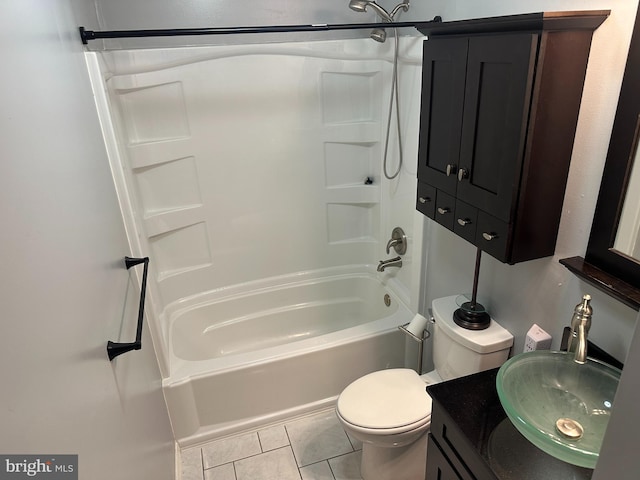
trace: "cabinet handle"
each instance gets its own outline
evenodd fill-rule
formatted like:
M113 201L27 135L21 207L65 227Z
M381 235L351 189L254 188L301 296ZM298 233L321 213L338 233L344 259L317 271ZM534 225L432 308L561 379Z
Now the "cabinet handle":
M484 232L482 235L485 240L490 241L499 238L498 234L491 232L490 233Z
M463 218L458 218L457 221L459 225L463 227L467 225L472 223L473 222L469 219L467 218L461 219Z
M419 197L419 202L422 204L429 203L431 202L431 198L429 197Z
M438 213L443 215L448 213L452 210L449 209L449 207L438 207L437 212L438 210Z
M446 175L449 176L456 173L457 166L454 164L448 164L446 168Z
M465 178L469 177L468 176L468 170L464 168L462 168L458 170L458 180L461 181Z

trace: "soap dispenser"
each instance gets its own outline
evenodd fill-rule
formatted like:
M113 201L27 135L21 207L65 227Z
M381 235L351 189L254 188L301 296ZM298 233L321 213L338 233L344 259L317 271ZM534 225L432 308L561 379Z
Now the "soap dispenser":
M593 311L590 304L591 296L586 293L579 304L575 307L571 322L571 332L568 340L567 351L571 353L576 353L576 358L582 359L586 358L586 343L587 335L591 326L591 319ZM585 363L583 361L578 363Z

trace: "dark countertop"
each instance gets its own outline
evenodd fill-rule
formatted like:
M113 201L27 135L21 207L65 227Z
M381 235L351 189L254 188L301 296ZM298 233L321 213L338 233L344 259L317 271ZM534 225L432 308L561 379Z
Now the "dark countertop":
M507 417L499 401L495 384L498 369L495 369L429 386L427 391L434 401L435 416L441 408L457 426L472 448L473 453L486 468L498 480L561 480L565 479L578 480L591 478L593 470L575 466L552 457L533 445L518 432Z

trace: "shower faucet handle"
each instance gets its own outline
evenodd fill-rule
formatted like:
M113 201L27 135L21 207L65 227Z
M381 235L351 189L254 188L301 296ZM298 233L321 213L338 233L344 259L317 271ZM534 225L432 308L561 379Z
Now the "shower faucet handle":
M399 227L395 227L392 232L392 237L388 242L386 246L386 253L389 254L392 247L398 255L403 255L406 253L407 245L407 239L405 234L403 230Z

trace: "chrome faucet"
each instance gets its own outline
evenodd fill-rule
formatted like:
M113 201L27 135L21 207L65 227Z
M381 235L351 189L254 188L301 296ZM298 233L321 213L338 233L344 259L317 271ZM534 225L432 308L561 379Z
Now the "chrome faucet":
M567 351L574 354L574 361L579 364L585 364L587 359L587 338L589 330L591 326L592 308L589 303L591 299L590 295L585 294L581 302L575 307L571 323L571 331L568 342Z
M401 227L394 227L391 238L387 243L386 248L386 253L389 254L392 247L399 256L386 260L380 260L377 269L378 272L383 272L388 267L402 267L402 261L400 255L405 255L407 248L407 238Z
M399 227L395 227L392 232L392 238L387 242L386 249L386 253L389 254L392 247L398 255L405 255L407 248L407 238L403 230Z
M402 260L400 256L399 256L386 260L380 260L377 269L378 272L382 272L388 267L396 267L400 268L402 265Z

